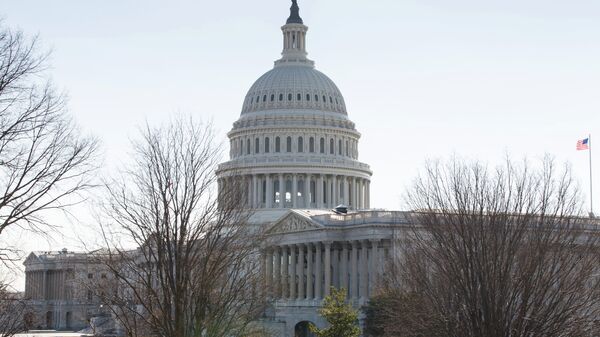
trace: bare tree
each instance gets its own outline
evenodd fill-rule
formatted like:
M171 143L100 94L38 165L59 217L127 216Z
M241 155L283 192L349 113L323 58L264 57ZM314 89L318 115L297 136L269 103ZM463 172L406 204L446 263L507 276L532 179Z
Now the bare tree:
M215 142L215 135L211 125L198 124L190 120L180 118L165 127L144 129L142 140L134 144L134 164L124 172L122 178L111 183L108 188L109 198L106 209L108 221L103 227L107 244L106 265L112 277L111 293L105 292L103 300L130 337L150 335L179 337L194 336L236 336L245 335L262 312L264 299L257 286L261 281L258 253L261 236L257 229L246 223L250 212L243 207L244 190L240 182L234 179L222 186L217 197L215 169L221 157L221 148Z
M76 194L90 186L90 172L95 168L94 157L97 147L96 139L88 137L82 137L78 134L74 125L67 115L63 96L56 93L49 82L43 78L46 65L46 54L39 54L37 38L29 40L19 31L14 31L0 24L0 235L8 228L15 225L25 229L41 232L49 225L43 217L44 211L60 209L80 200ZM13 256L11 247L0 247L0 257L5 261Z
M11 290L5 281L0 284L0 335L4 337L10 337L18 333L29 329L33 323L33 314L26 302L22 297L20 293Z
M568 167L558 170L552 160L546 158L538 170L527 164L517 165L509 161L504 166L491 170L479 163L464 163L455 159L448 164L430 163L408 193L408 205L415 210L413 217L414 228L398 244L401 248L390 270L372 309L380 315L378 322L370 321L381 336L452 336L520 337L531 336L597 336L600 304L599 226L597 220L582 217L581 199Z

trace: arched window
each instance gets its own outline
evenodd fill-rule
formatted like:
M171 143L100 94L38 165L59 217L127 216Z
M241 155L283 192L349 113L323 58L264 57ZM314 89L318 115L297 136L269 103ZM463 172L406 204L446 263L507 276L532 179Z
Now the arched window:
M346 147L346 156L349 156L349 143L347 140L345 145Z
M266 102L267 98L267 95L264 95L263 98L263 102Z
M259 103L260 101L260 96L257 96L256 98L256 102Z
M331 95L330 97L329 95L329 100L332 105L333 102Z
M280 137L276 137L275 140L275 152L277 153L281 152L280 150L281 146L280 141Z
M300 93L298 93L297 96L297 100L300 101L301 101L301 97L302 98Z
M283 94L279 94L279 101L283 101Z
M314 137L310 137L309 140L309 151L310 153L314 153L315 151Z
M318 102L319 100L318 94L317 96L315 93L315 101Z
M256 138L255 141L255 154L258 154L259 152L259 138Z
M288 95L288 101L292 101L292 95L290 92Z
M246 150L248 156L249 154L250 156L251 148L251 144L250 139L247 139L246 143L247 151Z
M292 152L292 139L289 135L286 140L286 151L288 152Z
M338 155L342 155L342 140L340 140L342 139L338 140Z
M325 140L324 138L320 138L320 153L324 154L325 152Z
M273 102L275 98L275 95L273 94L271 94L270 101Z
M334 140L332 137L330 140L330 154L335 154L334 145Z
M310 101L310 94L306 94L306 100L309 101Z
M298 137L298 152L302 153L303 151L303 137Z
M265 139L264 149L264 153L269 153L270 151L270 139L271 138L267 137Z
M241 140L240 141L239 154L242 155L243 155L244 143L243 139Z
M254 100L253 96L251 99L251 104L253 104Z
M324 103L326 103L326 97L324 94L322 98Z

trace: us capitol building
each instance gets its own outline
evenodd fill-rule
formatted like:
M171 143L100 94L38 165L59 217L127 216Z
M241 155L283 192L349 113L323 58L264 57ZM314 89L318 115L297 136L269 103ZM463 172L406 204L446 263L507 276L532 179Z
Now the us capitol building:
M283 56L275 61L274 68L265 73L252 85L244 99L241 114L228 135L230 142L230 160L219 165L217 172L219 189L231 183L242 181L247 192L246 201L255 210L250 222L267 229L268 239L263 243L262 262L271 304L261 322L272 331L274 336L309 336L308 322L324 327L327 323L316 313L331 286L347 288L349 299L357 308L366 303L382 272L385 260L392 250L396 238L408 224L406 213L370 210L370 179L373 173L368 165L359 161L359 146L360 134L349 117L343 96L334 82L315 68L314 62L307 57L307 27L300 16L298 5L294 0L286 24L281 27L283 34ZM66 252L33 252L26 261L26 296L36 299L39 308L41 325L46 328L74 329L83 328L94 311L94 299L65 290L63 282L79 277L102 277L92 266L86 265L84 255ZM76 270L72 270L71 259L77 259Z

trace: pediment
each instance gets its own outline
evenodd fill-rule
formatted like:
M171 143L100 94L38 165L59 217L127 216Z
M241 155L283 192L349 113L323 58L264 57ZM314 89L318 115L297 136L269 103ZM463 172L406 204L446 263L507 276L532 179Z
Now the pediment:
M36 263L40 263L41 261L37 255L33 252L31 252L28 256L23 262L23 265L27 266L27 265Z
M292 211L280 219L276 221L273 225L267 232L267 234L283 234L287 233L304 231L306 230L319 229L323 228L322 226L313 221L309 218L296 213Z

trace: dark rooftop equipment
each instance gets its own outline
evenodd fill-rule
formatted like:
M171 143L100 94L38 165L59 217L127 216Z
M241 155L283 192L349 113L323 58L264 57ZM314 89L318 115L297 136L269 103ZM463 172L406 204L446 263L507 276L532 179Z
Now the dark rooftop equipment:
M333 211L337 214L344 214L344 215L348 213L348 207L344 205L337 205L339 206L335 207Z

